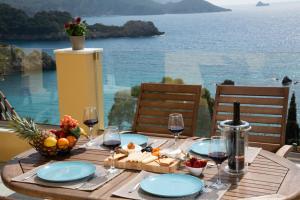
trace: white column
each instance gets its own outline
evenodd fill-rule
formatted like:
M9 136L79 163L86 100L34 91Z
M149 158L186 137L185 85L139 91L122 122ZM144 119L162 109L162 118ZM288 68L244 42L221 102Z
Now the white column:
M103 49L87 48L75 51L69 48L65 49L59 49L54 51L56 58L57 76L57 80L59 103L60 116L69 115L78 120L81 124L83 128L88 129L83 124L83 111L85 106L96 106L98 111L99 129L104 129L104 106L103 91L102 68L102 55Z

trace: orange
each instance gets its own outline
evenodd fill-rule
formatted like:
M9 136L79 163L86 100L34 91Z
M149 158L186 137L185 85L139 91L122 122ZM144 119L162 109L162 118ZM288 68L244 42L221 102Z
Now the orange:
M130 142L127 146L128 149L135 149L135 147L134 143Z
M65 138L60 138L59 140L58 138L57 145L59 149L67 149L69 146L69 140Z
M160 148L153 148L152 151L152 155L154 156L158 156L159 158L160 154Z
M160 148L154 148L153 147L152 152L156 152L160 151Z
M153 154L151 155L159 157L160 155L159 151L155 151L151 153Z
M69 141L69 147L71 147L75 146L77 140L76 137L72 136L67 136L67 140Z

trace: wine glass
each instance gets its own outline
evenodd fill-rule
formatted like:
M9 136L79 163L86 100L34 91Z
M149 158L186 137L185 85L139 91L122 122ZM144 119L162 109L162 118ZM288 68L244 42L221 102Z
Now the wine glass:
M110 151L112 159L112 163L110 168L107 172L114 173L116 172L115 165L114 157L115 153L115 149L121 145L121 138L120 136L118 127L114 126L110 126L105 129L103 139L103 146L104 146L110 149Z
M184 123L182 114L178 113L173 113L169 115L168 126L169 131L174 135L174 143L176 149L177 144L177 140L180 134L183 132L184 128Z
M218 175L217 180L211 187L218 189L221 189L225 187L225 184L221 183L220 170L221 165L228 157L226 145L226 138L223 136L212 136L210 141L208 157L212 159L216 164L218 169Z
M88 137L90 141L88 144L88 146L92 145L91 140L94 139L93 134L93 128L98 122L98 116L96 107L86 107L84 110L83 119L83 123L89 128L89 132Z

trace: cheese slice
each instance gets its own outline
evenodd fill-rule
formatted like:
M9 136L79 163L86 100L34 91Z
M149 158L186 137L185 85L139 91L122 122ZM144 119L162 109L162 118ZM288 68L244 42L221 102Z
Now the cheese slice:
M127 161L132 162L140 162L143 155L141 152L134 152L130 153L127 159Z
M119 160L127 156L126 154L118 153L114 155L114 161L115 160ZM109 158L109 160L112 160L113 158L111 155Z
M149 163L158 159L158 157L156 156L151 155L151 152L150 155L142 160L142 163L145 164Z
M159 164L162 166L169 166L174 163L175 160L172 158L163 158L159 160Z

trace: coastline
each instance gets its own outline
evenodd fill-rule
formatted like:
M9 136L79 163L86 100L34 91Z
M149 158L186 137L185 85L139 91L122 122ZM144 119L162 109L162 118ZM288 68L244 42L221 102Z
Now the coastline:
M88 25L88 34L86 35L86 39L93 39L114 38L119 38L126 37L131 38L144 37L159 36L165 34L165 32L160 31L154 24L153 22L149 21L133 20L129 20L124 25L120 26L110 25L106 25L98 23L92 25ZM38 34L14 34L10 33L6 34L0 33L0 41L3 41L4 44L6 40L7 41L58 41L69 40L69 38L65 32L54 32L56 33Z
M299 29L293 26L295 20L299 20L298 10L300 6L299 2L285 8L280 4L272 4L267 11L249 6L242 7L238 10L235 9L231 12L177 15L176 14L140 16L120 16L93 18L88 18L88 21L119 25L129 20L141 19L148 21L153 21L158 28L166 32L166 37L120 38L95 39L87 40L86 47L104 47L103 65L104 75L104 84L108 91L112 91L107 85L117 88L130 87L145 82L158 82L166 75L181 77L190 84L202 84L209 89L213 95L215 91L215 84L226 79L232 79L239 85L250 85L281 86L281 81L275 81L287 75L296 81L300 76L299 67L300 59L300 38L296 37ZM37 86L42 83L36 81L31 88L34 105L29 104L26 97L16 91L15 86L19 86L20 76L11 77L0 84L1 89L7 91L8 98L15 99L14 105L22 109L21 114L29 113L41 121L55 115L58 107L56 95L55 71L31 75L33 80L39 80L44 82L39 96ZM22 48L39 49L52 53L53 49L70 47L70 42L62 40L57 42L43 41L21 41L13 43ZM112 94L105 93L105 101L106 117L114 98ZM296 92L298 110L300 110L300 84L291 86ZM279 24L280 29L276 29L277 26L271 28L265 25ZM281 10L286 9L290 14L289 19ZM109 84L110 77L114 77L115 81ZM268 15L272 9L273 15ZM242 26L247 23L247 27Z

